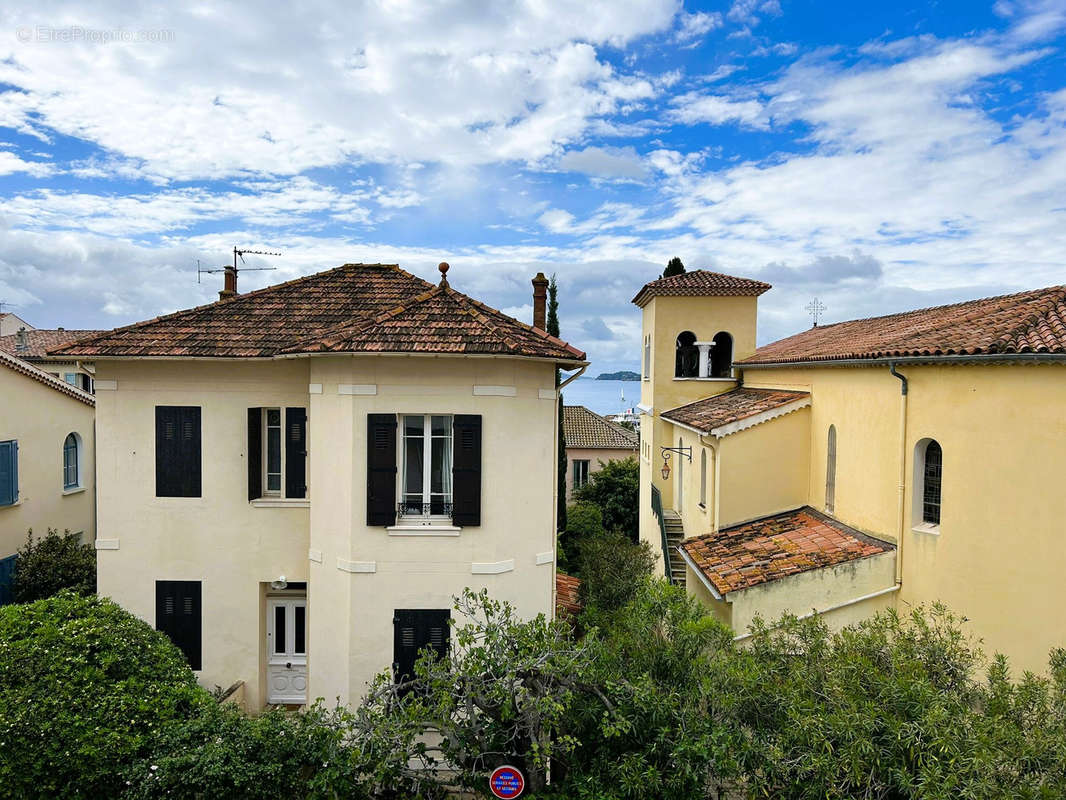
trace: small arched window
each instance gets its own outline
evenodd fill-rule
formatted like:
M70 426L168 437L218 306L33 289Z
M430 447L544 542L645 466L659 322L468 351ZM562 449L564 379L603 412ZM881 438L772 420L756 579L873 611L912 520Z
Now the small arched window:
M825 500L825 512L832 514L835 510L835 486L836 464L836 455L837 439L835 425L830 425L827 437L827 454Z
M941 517L942 477L942 448L936 440L930 440L925 444L922 473L921 518L923 523L939 526Z
M675 377L689 378L698 376L699 360L699 350L695 344L696 338L695 334L689 331L684 331L678 335L676 342L675 371Z
M76 433L69 433L65 440L63 448L63 482L65 491L80 487L80 439Z
M707 497L707 452L705 448L701 450L701 472L700 495L700 505L706 509Z
M733 339L730 333L723 331L716 334L713 338L713 346L711 350L711 377L724 378L732 377Z

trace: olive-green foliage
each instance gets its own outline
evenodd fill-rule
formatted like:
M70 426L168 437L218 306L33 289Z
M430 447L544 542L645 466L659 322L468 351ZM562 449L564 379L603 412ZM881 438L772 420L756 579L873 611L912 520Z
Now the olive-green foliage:
M581 542L604 533L602 514L598 506L588 503L576 503L567 507L567 527L560 536L560 552L557 563L559 569L565 571L576 571L580 569L579 551Z
M50 527L45 537L34 539L32 530L28 532L26 545L18 551L14 580L14 597L16 602L25 603L48 597L64 589L70 589L80 594L93 594L96 589L96 553L92 544L80 544L78 537L67 531L62 535Z
M639 466L635 456L624 459L606 462L597 472L591 474L589 482L574 494L575 501L594 504L601 509L605 530L621 532L635 542L639 540Z
M655 561L647 542L635 544L620 533L610 532L587 537L578 541L578 573L582 579L578 592L582 603L588 607L588 616L594 616L602 612L613 612L632 600L651 574Z
M108 600L67 591L27 605L10 605L0 608L0 789L6 796L24 798L102 798L119 796L122 770L149 748L154 738L165 724L185 717L214 700L197 685L182 655L165 636Z

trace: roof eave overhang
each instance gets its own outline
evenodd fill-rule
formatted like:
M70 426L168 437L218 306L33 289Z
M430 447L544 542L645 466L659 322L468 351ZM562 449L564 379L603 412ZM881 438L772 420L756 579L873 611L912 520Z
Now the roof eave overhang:
M736 362L734 366L743 369L786 368L841 367L882 366L894 363L900 365L910 364L925 365L950 364L989 364L1025 362L1066 364L1066 354L1044 353L999 353L991 354L916 356L888 356L872 358L819 359L765 362Z
M706 589L709 591L716 600L725 601L729 602L724 595L716 588L711 580L689 555L683 547L678 547L677 551L685 562L697 576Z
M539 356L529 356L501 353L477 354L468 353L388 352L328 352L324 353L309 353L281 354L269 356L193 356L171 355L96 355L86 354L74 355L62 354L54 357L96 362L107 361L132 361L136 360L155 361L267 362L305 358L338 357L348 356L355 357L447 358L509 359L553 364L566 371L589 366L591 362L568 360L555 357Z
M809 396L743 418L714 428L702 429L680 422L664 415L661 417L674 425L701 435L712 435L719 439L810 406L812 401Z

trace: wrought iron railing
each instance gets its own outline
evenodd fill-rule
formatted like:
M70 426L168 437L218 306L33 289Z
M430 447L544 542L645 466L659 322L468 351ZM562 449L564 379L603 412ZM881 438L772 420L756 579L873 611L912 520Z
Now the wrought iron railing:
M452 514L452 503L441 501L432 501L429 503L424 503L416 501L400 501L397 505L397 510L400 516L407 517L420 517L435 516L450 517Z
M671 584L674 583L672 567L672 561L669 544L667 536L660 490L652 484L651 489L651 509L658 521L661 537L661 545L663 554L666 577Z

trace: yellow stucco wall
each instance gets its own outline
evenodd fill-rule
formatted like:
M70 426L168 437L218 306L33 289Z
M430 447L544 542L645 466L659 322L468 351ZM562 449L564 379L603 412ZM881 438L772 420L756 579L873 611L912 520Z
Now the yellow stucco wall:
M549 364L498 359L330 357L242 364L202 362L107 362L97 365L98 380L115 380L116 390L99 392L100 427L109 435L100 454L100 539L116 540L117 550L100 550L100 589L135 613L154 623L154 580L203 580L203 685L245 681L248 708L263 706L265 584L282 574L290 581L308 581L309 696L356 702L370 679L392 662L394 608L448 608L464 587L489 588L497 598L511 601L522 615L551 614L553 589L556 402L553 397L554 368ZM367 413L474 413L482 415L482 525L458 531L393 531L365 525ZM247 501L246 408L277 405L309 408L309 502L285 508L256 508ZM199 404L203 409L203 498L154 498L154 406ZM474 566L512 561L514 568L501 574L473 574ZM501 388L505 396L474 395L474 386Z
M19 503L0 507L0 558L11 555L25 544L28 530L32 528L36 535L44 535L49 527L60 531L83 532L83 540L89 542L95 537L95 412L93 407L5 366L0 366L0 440L18 440ZM64 490L63 448L67 435L72 432L77 433L81 440L80 488L70 491Z

